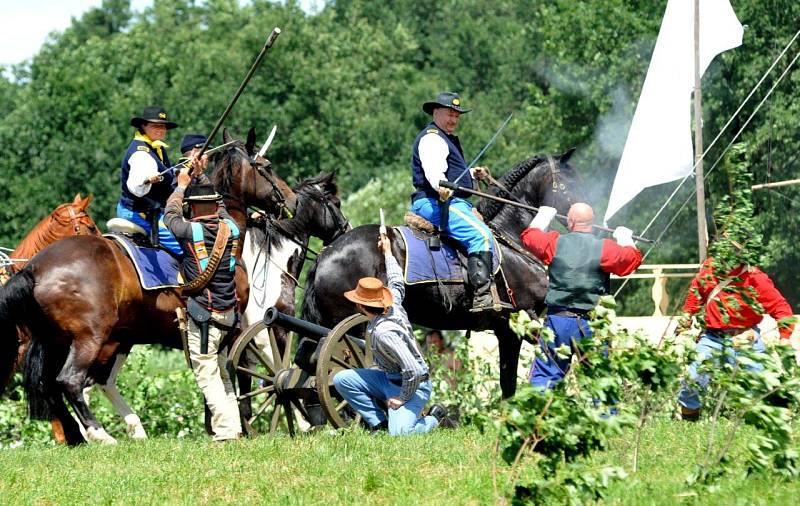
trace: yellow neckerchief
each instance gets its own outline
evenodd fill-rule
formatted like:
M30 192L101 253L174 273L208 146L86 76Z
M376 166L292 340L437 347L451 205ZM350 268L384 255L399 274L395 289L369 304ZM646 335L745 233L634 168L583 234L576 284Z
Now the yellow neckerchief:
M168 148L169 145L160 140L156 141L151 140L148 135L136 132L134 140L142 141L151 146L156 151L157 155L163 164L164 158L162 148Z

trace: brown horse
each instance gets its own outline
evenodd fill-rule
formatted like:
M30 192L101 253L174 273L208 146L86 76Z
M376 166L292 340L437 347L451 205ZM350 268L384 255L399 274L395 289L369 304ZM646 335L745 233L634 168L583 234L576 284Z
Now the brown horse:
M65 397L74 410L90 441L114 442L94 417L82 394L84 386L95 382L106 383L117 352L133 345L159 343L178 348L181 344L174 311L182 305L179 289L143 290L131 261L115 242L101 237L82 236L64 239L44 249L22 270L10 279L0 299L0 351L17 348L16 325L23 326L33 339L24 366L31 416L36 419L57 420L62 424L67 442L74 445L85 441L77 424L71 417L64 401ZM221 154L211 178L220 193L224 196L229 212L244 231L247 205L252 205L276 214L283 205L291 205L291 195L282 192L285 185L271 170L268 164L250 162L256 137L250 132L247 145L237 142ZM11 365L6 354L0 353L0 375Z
M61 239L75 235L101 235L91 216L86 211L92 199L91 195L83 198L77 193L73 201L59 205L46 217L37 224L8 256L12 260L0 269L0 283L5 283L11 275L23 268L34 255L49 245Z
M4 283L15 273L22 269L35 254L56 241L67 237L81 235L101 235L92 217L86 211L92 199L91 195L84 199L78 193L72 202L64 203L58 206L35 226L9 255L9 263L0 268L0 283ZM28 346L29 338L22 332L19 336L20 344L18 349L17 358L12 368L4 375L0 372L0 385L6 386L21 363Z

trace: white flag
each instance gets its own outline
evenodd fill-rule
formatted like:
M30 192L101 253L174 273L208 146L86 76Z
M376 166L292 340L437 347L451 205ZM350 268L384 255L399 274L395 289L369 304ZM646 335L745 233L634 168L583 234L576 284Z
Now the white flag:
M694 86L694 0L669 0L647 74L624 148L605 215L605 223L621 208L645 188L683 178L691 173L693 165L693 151L691 135L691 96ZM701 76L716 55L724 51L742 45L743 28L728 0L700 0L700 70Z

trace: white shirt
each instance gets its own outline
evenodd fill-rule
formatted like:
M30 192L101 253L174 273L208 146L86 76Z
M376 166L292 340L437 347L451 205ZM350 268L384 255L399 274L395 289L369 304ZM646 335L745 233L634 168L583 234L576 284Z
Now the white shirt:
M425 177L434 190L439 190L439 181L446 179L445 174L448 167L447 162L447 158L449 154L449 148L445 140L439 135L435 133L428 133L422 137L418 145L418 153ZM474 168L470 168L470 175L474 177Z
M158 164L148 152L142 151L137 151L130 156L128 161L130 168L129 175L126 184L131 193L138 197L142 197L148 193L152 186L147 180L153 176L158 175Z

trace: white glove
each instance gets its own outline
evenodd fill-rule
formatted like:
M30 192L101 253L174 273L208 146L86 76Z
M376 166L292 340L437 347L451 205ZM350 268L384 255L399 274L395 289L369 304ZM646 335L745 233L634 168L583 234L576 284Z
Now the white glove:
M620 246L635 246L634 242L632 238L633 231L628 228L620 226L615 229L612 236Z
M529 225L530 228L537 228L543 231L546 231L557 212L555 208L547 206L540 206L537 214L531 221Z

